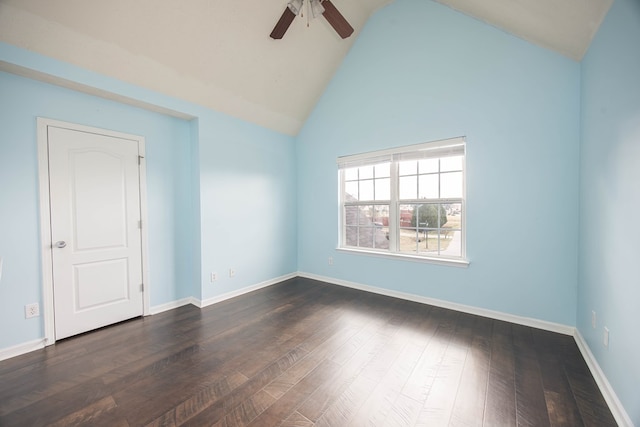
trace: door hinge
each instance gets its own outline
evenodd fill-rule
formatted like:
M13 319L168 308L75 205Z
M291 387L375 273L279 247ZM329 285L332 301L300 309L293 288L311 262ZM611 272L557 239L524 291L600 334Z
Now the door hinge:
M141 229L142 229L142 222L140 219L138 222L138 228Z
M138 155L138 164L141 165L141 162L143 158L144 160L144 156Z
M142 282L140 285L140 292L144 292L144 285Z

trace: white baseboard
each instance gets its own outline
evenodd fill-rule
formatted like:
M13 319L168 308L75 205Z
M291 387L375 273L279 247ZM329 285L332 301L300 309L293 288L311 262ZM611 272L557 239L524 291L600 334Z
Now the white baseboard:
M180 307L185 305L192 304L197 306L195 298L191 297L187 297L182 299L151 307L149 313L150 315L154 315Z
M362 284L304 272L288 274L234 291L203 300L190 297L151 307L150 314L156 314L189 304L201 308L227 300L296 277L302 277L382 295L435 306L536 328L573 336L581 353L618 424L623 427L635 427L603 372L586 342L578 330L570 326L540 320L446 301ZM45 347L45 339L38 339L0 350L0 361L21 355Z
M291 273L237 290L213 297L202 301L193 297L189 297L155 306L150 308L149 314L154 315L189 304L193 304L197 307L202 308L222 301L273 285L286 280L297 277L298 273ZM0 350L0 361L21 355L36 350L41 349L45 347L45 339L41 338L36 340L20 344Z
M587 364L617 423L622 427L634 427L634 425L600 367L583 337L575 327L500 312L421 296L417 295L390 290L308 273L299 272L298 276L383 295L435 306L513 323L573 336L580 351Z
M201 308L227 300L244 294L276 284L283 281L297 277L298 273L292 273L272 279L234 291L212 297L201 301L194 298L194 305Z
M575 331L574 327L556 323L491 310L477 307L460 304L413 294L390 290L328 277L303 272L299 272L298 276L321 281L337 285L365 291L411 301L435 306L480 316L536 328L573 336Z
M44 337L39 339L20 344L10 347L4 349L0 349L0 361L4 360L24 354L28 353L35 350L41 349L45 347L45 341Z
M630 417L627 413L599 365L595 357L580 332L576 329L574 336L576 343L594 378L617 423L622 427L633 427L633 423Z

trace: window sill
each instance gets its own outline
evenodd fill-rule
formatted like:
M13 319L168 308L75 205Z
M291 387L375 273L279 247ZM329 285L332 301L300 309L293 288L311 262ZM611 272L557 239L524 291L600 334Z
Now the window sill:
M346 253L378 257L390 259L426 263L431 264L451 266L461 268L467 268L470 263L467 259L462 259L438 258L432 257L416 256L407 254L384 252L369 250L356 249L352 248L338 247L337 251Z

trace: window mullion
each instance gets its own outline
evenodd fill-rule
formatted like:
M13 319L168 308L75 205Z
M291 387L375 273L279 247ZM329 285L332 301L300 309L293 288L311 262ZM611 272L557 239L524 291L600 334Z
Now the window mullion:
M339 246L346 246L346 220L345 215L346 211L345 198L345 169L339 169L339 182L340 186L339 191L339 204L340 208L338 221L339 225L339 229L340 235L338 236Z
M399 195L399 187L398 164L397 160L390 163L390 186L389 221L389 247L391 251L395 252L399 251L399 205L398 199Z

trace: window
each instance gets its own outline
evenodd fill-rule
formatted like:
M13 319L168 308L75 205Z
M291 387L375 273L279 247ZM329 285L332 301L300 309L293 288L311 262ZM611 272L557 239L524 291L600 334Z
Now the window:
M338 158L340 191L340 247L345 249L455 262L464 261L465 257L464 219L465 215L464 191L465 141L463 137Z

